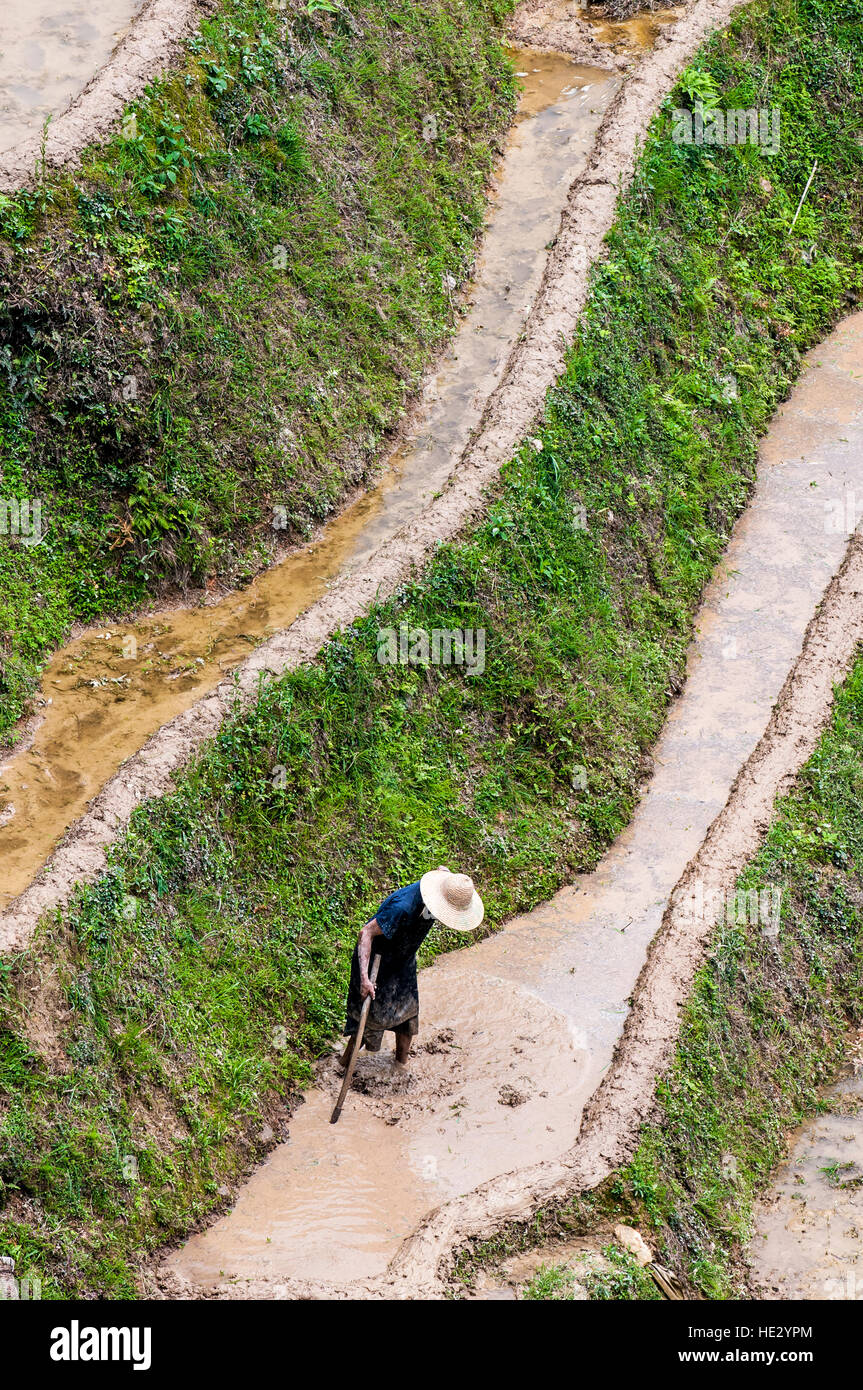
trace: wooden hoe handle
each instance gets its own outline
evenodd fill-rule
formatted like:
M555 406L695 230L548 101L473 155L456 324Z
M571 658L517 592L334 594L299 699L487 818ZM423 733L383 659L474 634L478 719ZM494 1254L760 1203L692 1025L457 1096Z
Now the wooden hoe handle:
M331 1123L335 1124L340 1117L345 1099L351 1084L352 1079L363 1038L364 1031L372 1000L372 996L368 995L364 1001L350 1059L340 1091L336 1105L331 1116ZM369 978L373 984L376 982L380 964L381 957L379 953L374 957Z

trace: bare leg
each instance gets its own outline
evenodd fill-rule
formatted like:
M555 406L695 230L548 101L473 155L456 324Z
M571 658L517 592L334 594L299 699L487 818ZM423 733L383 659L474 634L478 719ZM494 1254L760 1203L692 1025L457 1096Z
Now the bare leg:
M356 1040L356 1034L349 1035L349 1037L343 1053L336 1059L338 1067L343 1071L347 1069L353 1053Z
M403 1066L407 1065L412 1043L412 1036L398 1033L395 1039L395 1057L396 1063Z

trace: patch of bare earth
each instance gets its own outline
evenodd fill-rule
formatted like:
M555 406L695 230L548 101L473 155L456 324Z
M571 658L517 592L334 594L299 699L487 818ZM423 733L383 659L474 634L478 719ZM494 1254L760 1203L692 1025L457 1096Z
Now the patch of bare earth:
M582 8L568 0L524 0L508 25L508 35L517 45L566 54L578 62L603 66L627 67L633 59L632 55L618 55L598 40L591 25L585 20Z

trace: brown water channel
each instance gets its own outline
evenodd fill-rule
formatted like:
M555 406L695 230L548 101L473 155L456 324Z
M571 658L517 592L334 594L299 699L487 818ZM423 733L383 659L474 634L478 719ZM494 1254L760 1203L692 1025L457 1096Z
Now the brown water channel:
M322 1065L317 1085L290 1124L290 1135L242 1189L232 1211L170 1258L170 1269L195 1283L293 1278L332 1281L335 1286L382 1271L400 1243L430 1209L494 1176L564 1153L578 1134L582 1108L609 1066L636 980L672 890L724 804L737 774L761 736L820 597L840 564L863 502L863 313L846 321L815 353L789 401L781 407L760 450L757 488L701 608L683 695L672 709L655 756L655 771L630 826L592 873L477 946L441 958L421 975L421 1045L407 1077L393 1073L389 1056L360 1057L358 1084L337 1127L327 1123L337 1081L332 1063Z
M0 765L0 912L30 883L61 835L124 762L162 725L201 698L261 641L287 626L319 596L334 577L362 564L443 486L478 420L530 309L571 182L585 162L599 121L620 80L600 70L578 66L562 57L518 50L512 52L524 87L520 117L509 138L490 209L488 229L464 318L447 354L426 385L414 435L392 461L382 481L326 526L317 540L260 575L252 585L217 602L151 615L133 623L111 624L87 632L55 655L41 683L41 722L30 744Z

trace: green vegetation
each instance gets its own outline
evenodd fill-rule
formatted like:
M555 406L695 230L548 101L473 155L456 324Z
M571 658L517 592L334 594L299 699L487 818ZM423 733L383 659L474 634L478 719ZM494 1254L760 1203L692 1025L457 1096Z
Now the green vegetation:
M271 0L220 0L219 10L188 43L184 62L130 110L116 139L89 154L81 168L0 204L0 499L41 499L45 539L36 547L0 535L0 741L25 709L43 658L63 640L71 624L126 611L171 586L244 582L272 557L277 542L298 540L331 512L350 487L366 480L412 389L453 323L452 283L470 272L485 210L485 185L515 100L513 75L497 34L510 0L428 0L398 8L380 0L326 6Z
M543 1301L547 1300L570 1301L574 1299L575 1271L571 1266L557 1265L553 1266L541 1266L537 1273L524 1288L522 1297L528 1301Z
M640 1266L632 1254L613 1244L603 1247L601 1264L589 1254L582 1255L573 1264L542 1266L519 1294L525 1301L572 1301L578 1293L590 1300L601 1301L639 1300L644 1301L661 1301L662 1295L648 1272Z
M353 935L386 891L434 863L458 863L482 882L490 928L591 866L629 817L670 697L679 686L695 605L752 483L758 438L799 367L802 354L852 302L860 285L863 155L852 131L863 103L863 55L855 44L859 6L788 0L754 7L707 47L696 66L734 106L782 102L782 150L768 163L754 148L700 149L672 143L670 109L658 117L614 230L581 329L536 435L507 467L483 520L456 545L443 547L422 578L332 641L314 665L263 686L255 709L231 720L167 798L140 811L106 874L16 960L2 962L0 1244L53 1292L132 1293L137 1262L220 1207L226 1189L262 1155L261 1120L274 1123L337 1028ZM486 670L378 665L377 628L406 622L411 628L485 629ZM799 945L814 980L821 978L821 934ZM816 155L819 173L792 232L794 212ZM827 953L822 992L842 964ZM732 933L726 951L744 949Z

